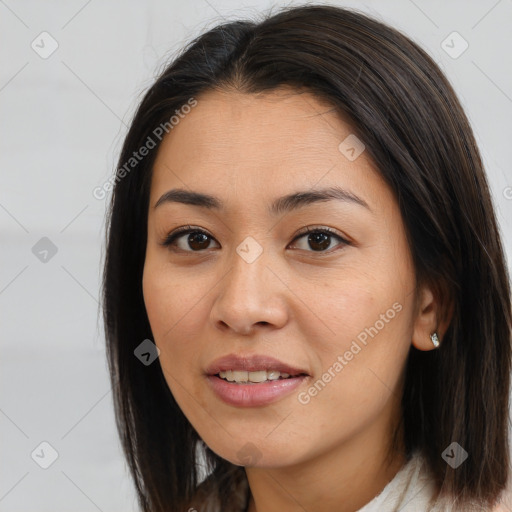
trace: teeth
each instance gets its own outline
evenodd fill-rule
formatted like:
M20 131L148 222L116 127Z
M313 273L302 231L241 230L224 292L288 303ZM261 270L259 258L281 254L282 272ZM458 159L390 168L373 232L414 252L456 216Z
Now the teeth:
M233 371L232 376L234 381L239 382L247 382L248 380L249 373L246 371Z
M282 378L286 378L290 377L290 374L273 370L268 371L264 370L254 371L250 372L246 371L228 370L219 372L220 377L231 382L245 383L248 382L256 383L275 380Z

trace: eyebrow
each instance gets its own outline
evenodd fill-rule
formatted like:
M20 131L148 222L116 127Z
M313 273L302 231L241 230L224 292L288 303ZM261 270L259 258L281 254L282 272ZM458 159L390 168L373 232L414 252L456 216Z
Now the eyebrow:
M269 208L269 214L274 216L304 207L314 203L335 200L350 202L364 207L370 211L372 211L366 201L353 193L337 186L313 190L297 191L287 195L280 197L273 201ZM208 194L182 189L171 189L162 195L158 200L154 206L155 209L159 206L165 203L178 203L196 206L212 210L220 210L224 207L222 201L218 198Z

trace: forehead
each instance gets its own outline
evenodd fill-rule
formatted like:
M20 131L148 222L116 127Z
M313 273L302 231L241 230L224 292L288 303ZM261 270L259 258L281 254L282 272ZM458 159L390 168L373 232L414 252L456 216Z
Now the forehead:
M270 193L276 195L288 189L301 189L339 185L349 189L357 189L363 194L384 184L372 161L364 150L353 162L339 149L345 140L354 141L354 130L348 120L328 102L307 91L297 91L286 87L261 94L245 94L233 91L209 91L197 97L197 105L176 124L160 145L153 171L151 204L155 203L157 196L174 187L219 191L219 195L229 195L228 189L247 195Z
M265 144L267 151L260 155L263 159L266 155L275 157L275 153L290 152L300 148L318 148L318 143L336 142L353 131L333 105L307 91L294 91L288 87L257 94L246 94L234 91L208 91L197 97L197 106L180 120L166 139L166 142L182 143L193 134L195 146L199 149L206 149L214 144L217 155L229 148L234 149L242 147L247 151ZM287 145L279 147L275 144L279 141L286 141Z

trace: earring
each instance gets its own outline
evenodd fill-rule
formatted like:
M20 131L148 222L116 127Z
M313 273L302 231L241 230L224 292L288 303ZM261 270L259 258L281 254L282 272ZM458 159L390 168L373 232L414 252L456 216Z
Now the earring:
M434 332L434 333L430 335L431 340L435 348L438 348L440 344L440 342L438 336L436 332Z

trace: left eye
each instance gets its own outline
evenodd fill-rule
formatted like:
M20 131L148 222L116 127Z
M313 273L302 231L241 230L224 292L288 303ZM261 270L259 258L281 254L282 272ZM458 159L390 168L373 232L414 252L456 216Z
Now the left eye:
M306 241L311 248L312 246L314 252L326 252L325 248L326 249L330 248L331 244L331 240L333 237L338 239L342 243L339 245L347 245L350 243L342 237L331 230L327 228L319 229L312 229L308 228L306 232L299 235L294 240L298 240L307 236Z
M206 232L197 228L185 228L169 234L162 243L163 246L173 246L184 252L199 252L209 248L210 242L215 239ZM348 241L328 228L316 229L307 228L307 230L294 238L293 242L307 237L306 242L313 250L312 252L324 252L331 247L331 239L336 238L342 243L338 245L349 245ZM187 235L188 235L184 244L180 246L179 241ZM299 249L308 250L307 248L299 247ZM187 249L187 246L193 250Z

